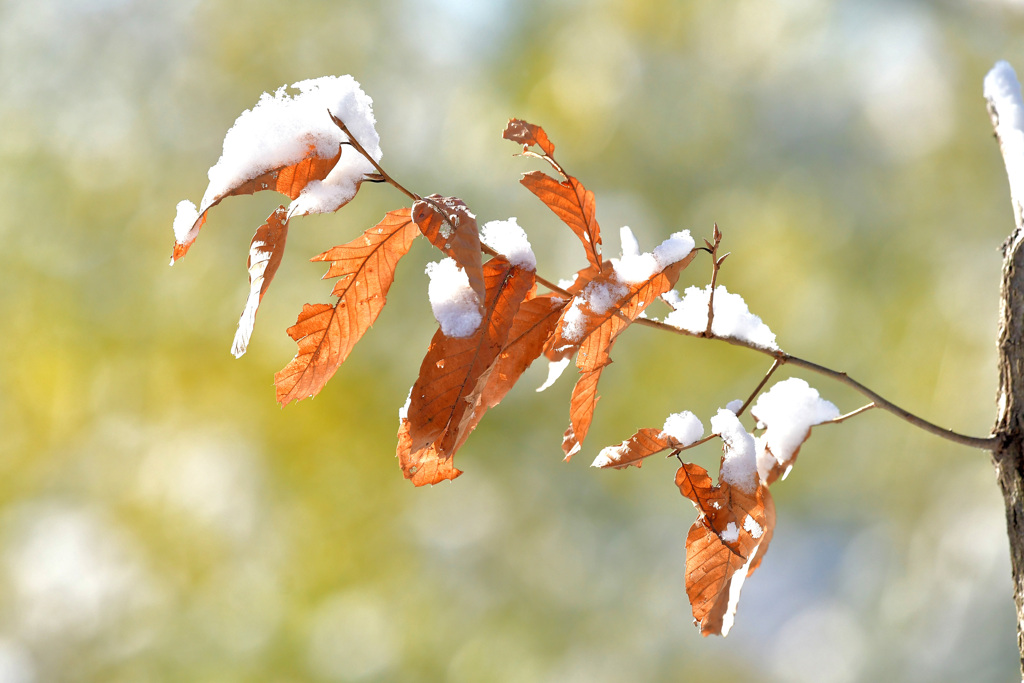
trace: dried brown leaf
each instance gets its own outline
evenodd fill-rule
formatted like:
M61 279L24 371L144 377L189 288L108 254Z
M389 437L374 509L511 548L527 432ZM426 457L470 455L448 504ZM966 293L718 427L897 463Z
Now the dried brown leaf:
M419 230L411 220L409 208L388 213L378 224L347 244L336 247L315 257L312 261L331 261L330 267L324 278L340 277L332 292L340 298L337 304L306 304L289 334L298 344L298 353L286 367L275 375L278 401L283 405L317 394L347 357L355 344L374 322L384 306L389 288L393 282L397 263L407 253Z
M555 147L541 127L519 119L510 119L502 134L502 138L522 144L525 152L531 146L538 146L544 155L549 156L553 155Z
M640 467L644 459L668 449L682 447L679 443L659 429L643 428L619 445L603 449L595 460L592 466L607 469L624 469L630 466Z
M746 491L725 481L714 487L705 469L687 462L677 470L676 483L681 493L692 501L701 513L687 536L686 583L695 621L704 635L726 635L731 627L743 581L759 564L767 548L774 524L774 507L765 488L759 482L753 490Z

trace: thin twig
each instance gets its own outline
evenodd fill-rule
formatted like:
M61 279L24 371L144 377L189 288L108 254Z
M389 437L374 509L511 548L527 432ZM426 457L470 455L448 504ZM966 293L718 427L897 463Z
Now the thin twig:
M777 369L781 366L782 362L776 358L769 370L754 390L743 404L736 414L738 417L742 415L766 384Z
M328 114L332 120L348 138L348 143L352 145L358 152L372 164L382 179L403 193L415 202L423 198L410 191L392 178L367 151L350 131L344 122L328 110Z
M934 424L915 415L886 399L846 374L786 353L758 346L748 341L733 337L723 337L713 336L709 338L733 345L747 348L772 357L784 364L787 363L833 379L857 391L875 403L876 407L886 411L927 432L958 444L990 451L995 449L997 444L997 436L977 437L962 434ZM641 318L634 321L645 326L671 332L679 335L704 338L702 334L692 332L651 319Z
M877 407L875 403L873 402L852 411L821 424L838 424L869 410Z
M711 254L712 260L712 275L709 293L707 325L703 335L709 338L713 336L712 330L714 315L714 297L717 280L717 276L721 265L721 261L718 257L718 248L721 242L722 235L716 223L715 222L713 233L714 244L705 239L705 243Z

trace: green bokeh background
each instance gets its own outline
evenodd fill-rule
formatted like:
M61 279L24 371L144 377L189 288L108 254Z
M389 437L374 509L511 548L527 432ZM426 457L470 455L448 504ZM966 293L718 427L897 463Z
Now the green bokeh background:
M558 146L560 160L595 192L608 255L618 251L617 227L629 224L648 250L675 229L708 237L716 220L732 253L719 280L769 323L786 351L847 372L914 412L959 431L986 435L992 423L1000 244L1012 227L1006 179L981 96L981 78L998 58L1024 69L1024 4L1014 1L746 0L712 2L395 0L271 2L106 0L3 0L0 8L0 502L0 682L60 681L815 681L1001 681L1017 676L1014 614L1001 503L987 456L931 437L879 411L815 432L791 477L772 488L780 511L775 539L763 566L746 585L730 637L702 639L692 625L683 583L684 538L695 512L673 485L674 461L652 461L640 471L604 472L587 468L596 451L685 408L707 420L724 403L747 395L769 364L764 356L721 344L632 329L618 343L584 453L566 465L559 457L571 379L538 396L539 367L486 419L457 458L465 474L453 483L417 490L404 481L393 457L397 416L435 326L425 299L427 244L413 248L375 327L318 398L280 409L271 378L296 352L285 332L304 303L329 301L329 287L309 257L352 238L404 200L389 187L368 185L341 213L295 221L284 263L264 302L248 354L236 362L228 351L247 290L245 262L249 237L280 199L265 194L228 200L216 209L187 259L168 269L175 203L201 196L227 127L267 89L320 75L352 73L374 100L386 168L414 190L461 196L483 221L515 215L530 235L544 275L563 278L584 263L574 237L516 181L531 166L499 133L510 115L543 124ZM799 372L845 412L863 401L841 386ZM697 260L679 287L707 282L706 261ZM715 467L719 452L711 444L691 453L700 464Z

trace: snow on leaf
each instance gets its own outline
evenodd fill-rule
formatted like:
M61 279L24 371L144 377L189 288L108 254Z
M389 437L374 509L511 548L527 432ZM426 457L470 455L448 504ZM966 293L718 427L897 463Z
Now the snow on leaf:
M481 243L476 219L462 200L452 197L445 197L435 194L415 202L412 208L412 218L421 231L434 246L453 259L466 273L469 283L481 303L485 300L486 294L482 271Z
M510 265L505 258L497 257L490 260L483 268L487 296L483 321L473 335L464 338L448 337L439 329L435 334L421 366L419 375L412 389L408 415L409 452L430 460L450 460L475 426L473 417L498 355L507 342L514 319L523 300L534 287L534 272Z
M553 155L555 147L541 127L519 119L510 119L502 134L502 138L522 144L525 152L531 146L538 146L544 155L549 156Z
M378 224L347 244L336 247L313 258L314 261L330 261L330 267L324 278L340 277L332 292L339 300L336 305L322 304L306 304L288 333L298 344L298 353L286 367L275 375L278 401L283 405L317 394L347 357L355 344L374 322L382 310L399 261L408 251L419 230L411 220L409 208L388 213Z
M630 324L659 296L673 287L681 272L693 258L696 252L691 252L686 258L669 265L663 270L638 283L628 285L621 282L614 270L605 272L590 282L576 298L581 304L579 308L584 316L577 341L579 348L576 365L584 373L611 362L609 355L611 347L618 335ZM561 332L563 338L571 339L574 334L567 334L563 325Z
M353 198L366 174L374 172L374 166L354 148L342 146L348 139L331 118L343 120L370 156L379 161L381 155L371 100L352 77L329 76L295 83L290 87L301 91L293 97L283 85L272 95L265 92L253 108L242 113L225 135L221 157L208 173L210 182L189 229L175 221L175 244L172 263L186 253L206 219L208 211L226 197L273 189L293 199L288 216L335 211Z
M588 190L574 177L568 177L563 183L539 171L523 174L520 182L554 212L573 232L581 240L590 264L598 267L602 264L600 228L596 219L596 205L593 192Z
M287 236L288 220L285 208L283 204L269 216L266 223L257 230L252 239L247 264L250 283L250 292L238 325L231 352L237 357L244 355L253 330L256 314L263 297L275 275L282 258Z

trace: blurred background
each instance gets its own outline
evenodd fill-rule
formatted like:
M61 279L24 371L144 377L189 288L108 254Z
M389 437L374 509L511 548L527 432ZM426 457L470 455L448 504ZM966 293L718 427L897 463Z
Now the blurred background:
M742 296L792 353L844 371L912 411L958 431L985 436L993 422L1000 245L1012 228L1007 182L981 94L983 76L998 58L1024 69L1024 3L1015 1L745 0L718 3L620 0L415 0L270 2L107 0L1 0L0 10L0 497L0 681L747 681L1002 681L1019 675L1002 503L987 455L930 437L880 411L815 431L790 478L775 486L779 527L762 568L747 582L730 637L702 639L693 626L683 582L685 535L696 513L673 485L675 461L653 460L641 470L602 472L587 467L598 450L684 409L706 420L730 400L746 397L769 366L767 357L721 344L632 329L618 342L585 451L566 465L559 449L573 379L535 395L546 369L534 367L502 405L492 411L458 456L461 479L419 490L404 481L393 455L398 415L435 327L425 296L424 263L438 257L420 243L400 266L388 308L320 396L282 410L274 400L273 376L296 352L285 332L304 303L330 301L323 265L307 258L353 238L405 199L387 186L368 186L338 214L296 220L283 265L263 304L248 355L237 361L228 352L248 288L245 266L249 237L282 198L269 194L230 199L216 209L188 257L168 269L176 202L201 197L227 128L268 89L320 75L351 73L374 100L385 168L416 192L460 195L483 221L517 216L531 237L543 275L564 278L585 263L574 237L516 181L536 167L499 134L511 115L542 124L558 146L558 159L595 192L608 256L618 253L618 227L629 224L647 250L679 228L705 238L717 220L731 255L718 281ZM864 401L839 385L799 373L846 412ZM710 269L698 259L679 285L705 285ZM708 443L692 459L717 471L719 448Z

